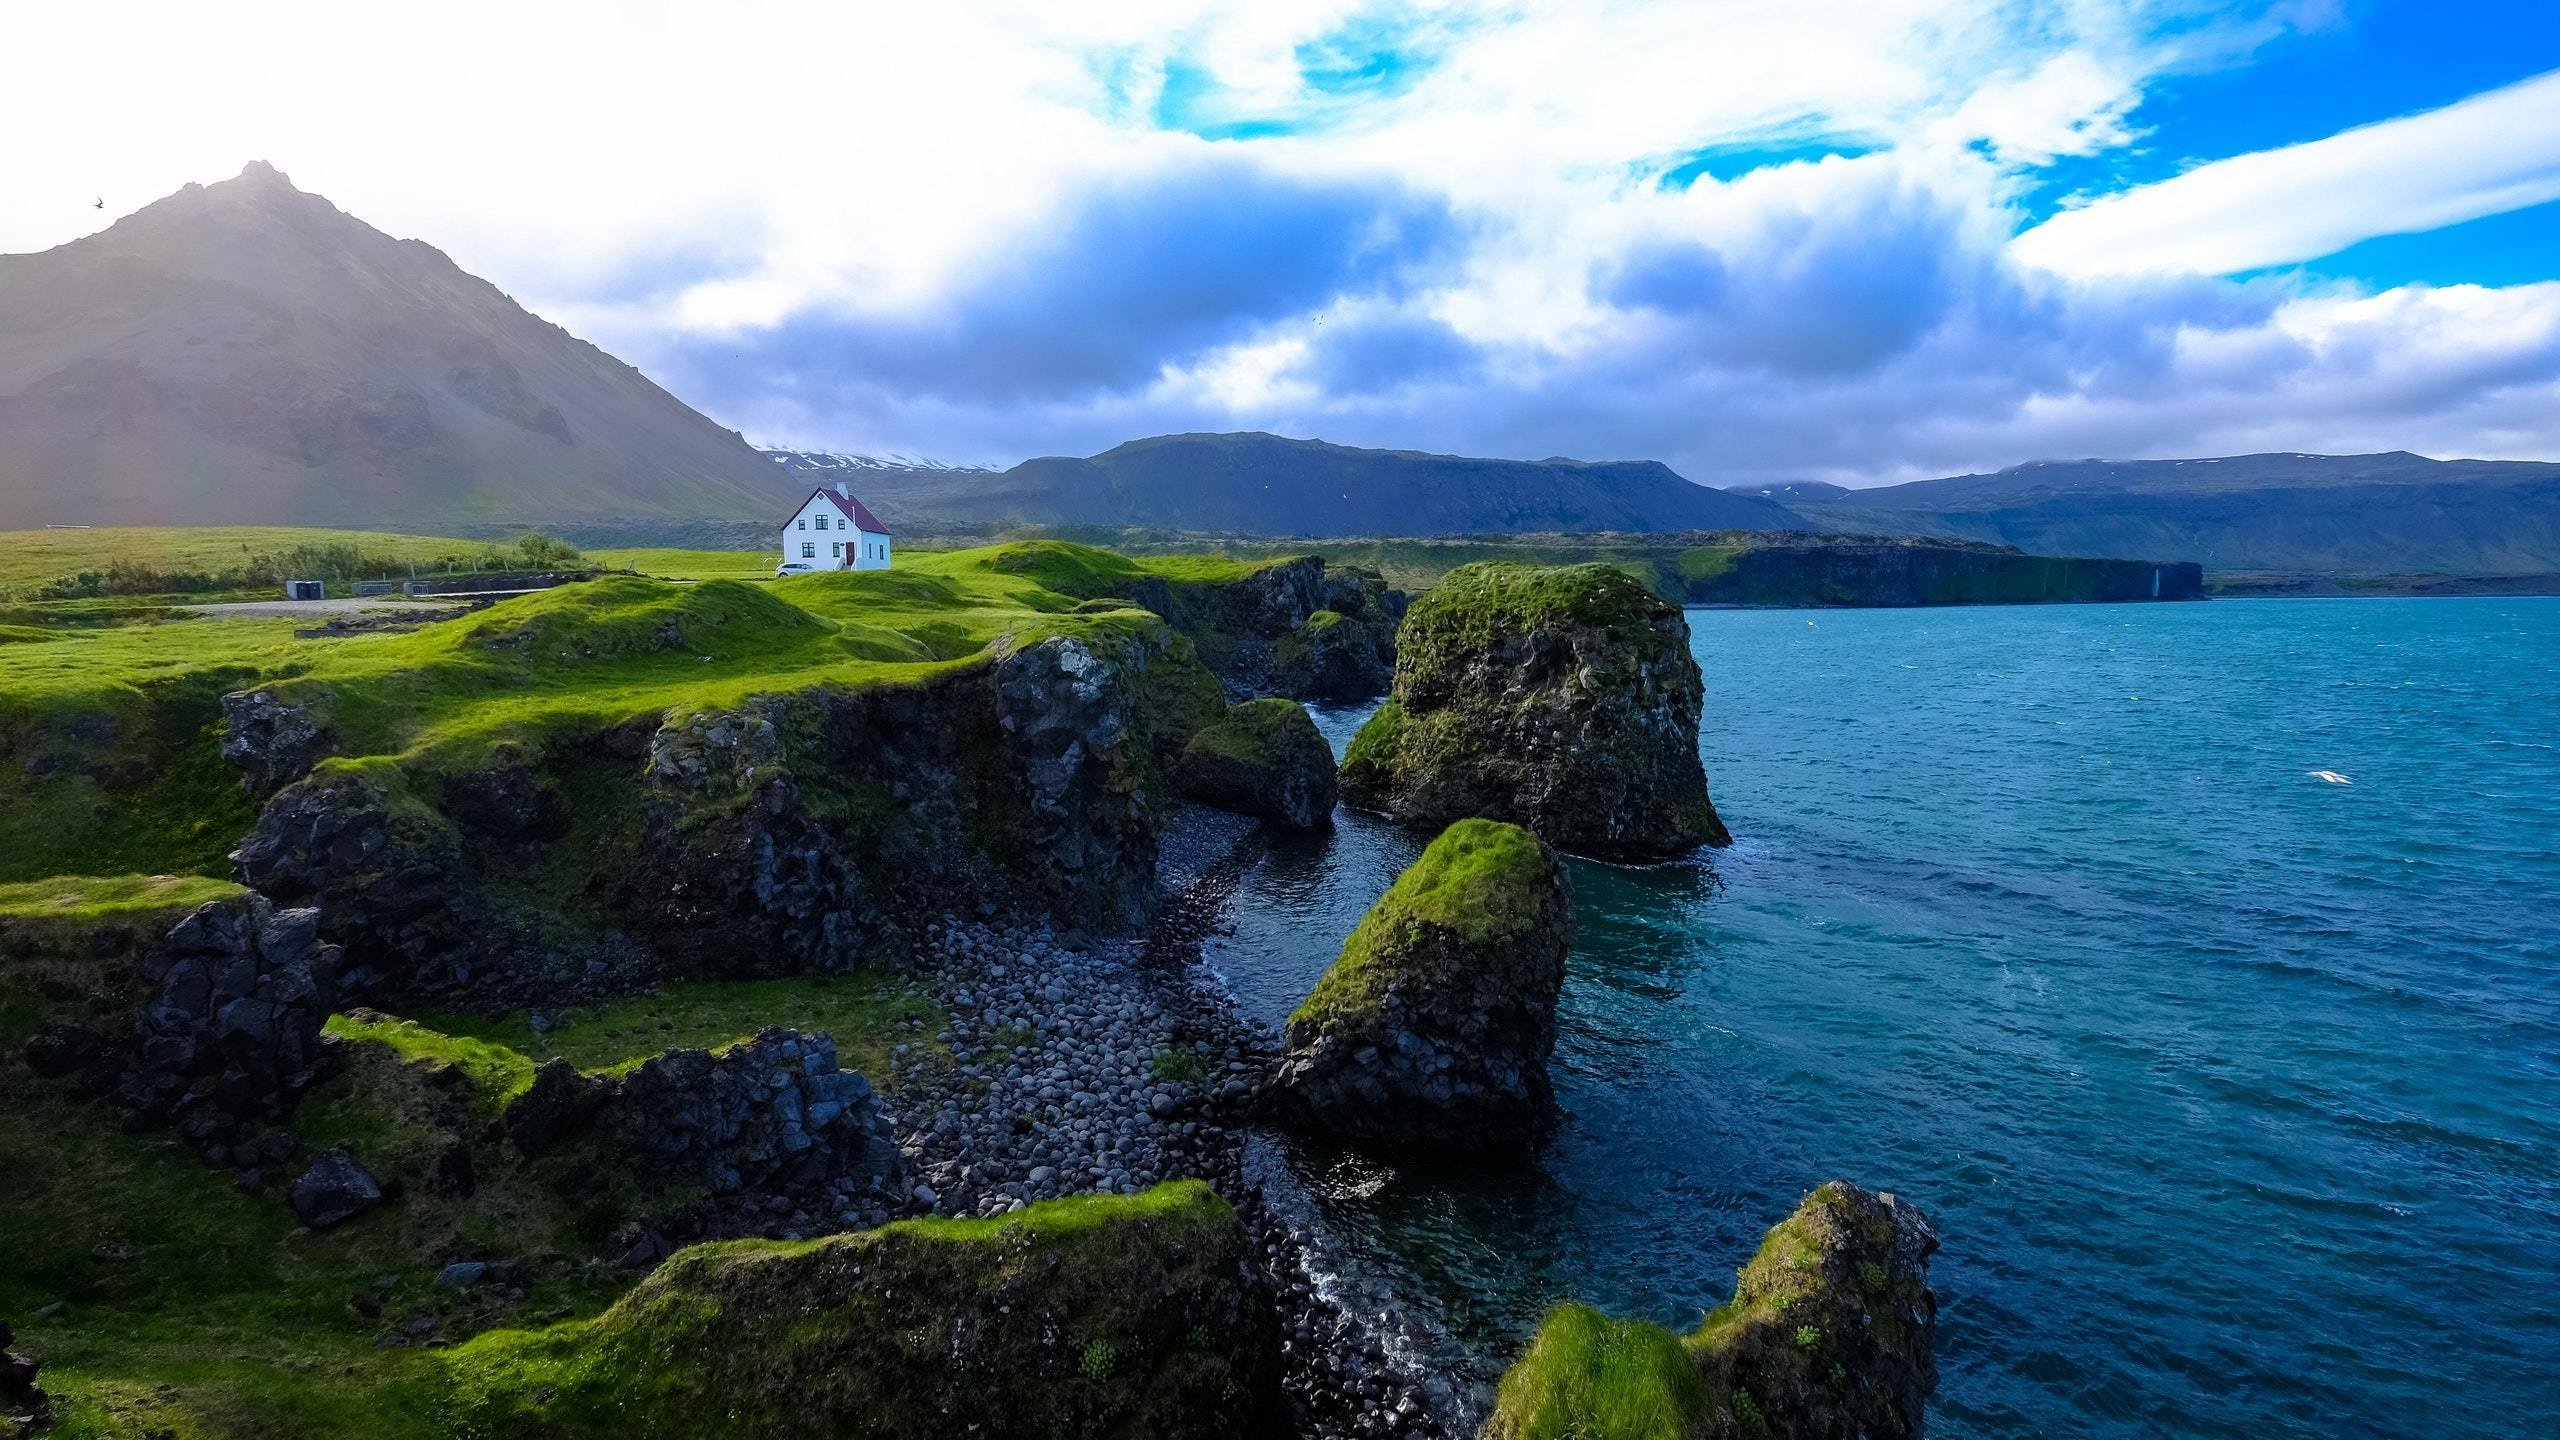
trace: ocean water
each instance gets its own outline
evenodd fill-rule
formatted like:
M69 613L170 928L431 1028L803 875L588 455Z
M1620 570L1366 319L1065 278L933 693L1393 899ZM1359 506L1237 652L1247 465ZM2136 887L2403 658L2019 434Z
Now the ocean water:
M1708 695L1703 748L1713 796L1739 841L1698 861L1640 870L1575 862L1579 935L1564 993L1556 1077L1566 1123L1536 1161L1494 1172L1411 1171L1348 1158L1314 1162L1328 1214L1357 1247L1396 1267L1489 1368L1509 1358L1548 1305L1571 1296L1685 1328L1722 1299L1761 1233L1818 1181L1839 1176L1918 1201L1942 1233L1936 1433L1949 1436L2560 1436L2560 599L2286 601L1880 612L1690 612ZM1331 839L1283 848L1246 877L1209 959L1251 1014L1284 1017L1418 843L1382 823L1347 814ZM1338 746L1363 712L1319 713Z

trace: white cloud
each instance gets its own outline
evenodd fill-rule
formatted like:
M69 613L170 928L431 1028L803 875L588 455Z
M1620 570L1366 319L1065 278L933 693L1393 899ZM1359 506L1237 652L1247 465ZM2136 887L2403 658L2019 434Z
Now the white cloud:
M1136 0L859 6L789 0L715 7L451 0L430 13L279 0L245 7L99 3L14 14L0 62L0 131L46 141L0 148L0 251L60 243L187 181L218 179L258 156L387 231L421 237L758 438L1001 462L1172 429L1270 427L1355 442L1525 455L1660 456L1702 479L1894 479L2049 455L2357 446L2560 452L2560 302L2542 289L2357 291L2178 274L2374 223L2417 223L2540 192L2560 131L2534 86L2259 160L2308 197L2196 174L2061 217L2013 245L2011 201L2037 165L2130 144L2133 108L2162 73L2207 54L2220 64L2320 9L2290 0L2202 8L2192 0L1399 0ZM1664 176L1698 156L1830 147L1842 155L1666 187ZM1267 121L1268 138L1217 141L1156 123L1174 111L1203 128ZM2216 253L2124 268L2108 257L2178 251ZM2381 175L2364 188L2321 181L2342 167ZM1393 57L1362 82L1338 78L1381 50Z
M2323 139L2204 164L2177 177L2106 197L2056 216L2018 238L2015 252L2028 263L2079 275L2163 271L2222 274L2311 260L2372 237L2422 231L2560 198L2560 70L2435 110L2349 130Z

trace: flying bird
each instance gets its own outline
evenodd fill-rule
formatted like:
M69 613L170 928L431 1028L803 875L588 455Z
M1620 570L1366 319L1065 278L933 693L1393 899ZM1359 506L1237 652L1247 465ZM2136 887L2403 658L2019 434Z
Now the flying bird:
M104 206L103 197L98 197L93 205L95 209L103 210Z

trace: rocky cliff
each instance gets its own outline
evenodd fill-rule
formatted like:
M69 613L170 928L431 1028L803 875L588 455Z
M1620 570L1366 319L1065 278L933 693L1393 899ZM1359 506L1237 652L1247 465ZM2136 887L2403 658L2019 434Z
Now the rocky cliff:
M1196 645L1199 656L1238 696L1282 695L1305 700L1345 702L1382 695L1390 682L1398 631L1408 600L1373 571L1351 566L1330 566L1322 557L1307 555L1268 561L1229 563L1199 577L1152 574L1098 578L1083 585L1091 594L1119 594L1167 619Z
M1893 607L1948 605L2202 599L2205 595L2202 568L2197 563L2066 557L2026 553L2002 545L1835 535L1739 537L1683 550L1666 569L1682 602L1695 605Z
M1526 1145L1546 1133L1555 1107L1547 1069L1556 1039L1555 1009L1572 935L1570 888L1558 857L1527 830L1498 822L1462 819L1436 839L1363 918L1336 960L1289 1021L1272 1093L1279 1114L1307 1128L1374 1147L1461 1153Z
M1177 1181L1135 1196L1048 1201L995 1221L915 1221L803 1243L735 1242L682 1251L596 1320L483 1337L451 1357L463 1433L529 1437L688 1437L711 1433L861 1434L882 1440L969 1435L994 1440L1110 1435L1149 1440L1271 1435L1285 1427L1277 1393L1278 1335L1250 1276L1247 1232L1230 1206L1200 1181Z
M1236 705L1217 723L1200 727L1185 747L1174 771L1176 787L1186 798L1301 830L1330 828L1337 795L1336 764L1331 748L1304 709L1294 700L1267 698Z
M1516 821L1563 849L1619 860L1665 859L1730 839L1710 802L1697 747L1703 686L1681 611L1620 570L1597 564L1548 569L1484 563L1460 568L1411 608L1402 631L1392 695L1350 743L1340 780L1349 803L1426 827L1473 815Z
M1125 931L1142 919L1151 899L1162 766L1200 719L1194 669L1166 628L1152 623L993 645L974 661L900 685L819 686L703 708L677 707L539 744L495 746L465 768L378 762L325 765L273 794L233 859L242 882L287 902L317 904L329 934L348 949L353 989L380 1004L425 995L467 995L491 1005L556 1002L578 987L526 982L547 970L591 971L599 991L661 975L744 976L853 970L918 918L995 898L1066 926ZM234 743L228 750L256 785L286 770L273 753ZM306 762L317 720L263 724ZM273 716L283 702L248 696L234 712Z
M1916 1207L1839 1182L1822 1185L1774 1229L1738 1276L1734 1298L1684 1338L1645 1322L1615 1320L1581 1305L1560 1306L1500 1384L1498 1407L1483 1431L1486 1440L1914 1440L1925 1431L1925 1404L1937 1381L1933 1352L1936 1305L1926 1264L1939 1242Z

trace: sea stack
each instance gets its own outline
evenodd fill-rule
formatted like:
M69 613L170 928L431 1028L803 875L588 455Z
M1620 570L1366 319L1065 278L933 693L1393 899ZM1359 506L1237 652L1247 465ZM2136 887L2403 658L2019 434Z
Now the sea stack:
M1566 851L1621 861L1658 861L1731 840L1710 802L1698 746L1703 687L1683 613L1621 570L1600 563L1551 568L1485 563L1460 567L1411 607L1400 635L1391 696L1352 741L1339 774L1343 794L1351 804L1427 828L1472 815L1516 822Z
M1470 818L1448 827L1362 918L1333 965L1290 1019L1273 1094L1283 1117L1303 1128L1371 1147L1458 1152L1526 1146L1541 1138L1552 1123L1553 1101L1547 1066L1556 1040L1555 1011L1572 930L1569 884L1556 854L1531 833L1511 824Z
M1188 798L1213 806L1255 816L1301 831L1330 828L1337 795L1336 764L1330 747L1304 708L1293 699L1265 698L1234 705L1221 720L1197 730L1182 751L1175 772L1177 788Z
M1685 1338L1647 1322L1614 1319L1582 1305L1559 1305L1499 1386L1496 1408L1480 1440L1516 1440L1559 1435L1695 1440L1739 1435L1785 1440L1918 1440L1937 1376L1933 1356L1935 1302L1926 1271L1938 1238L1918 1208L1837 1180L1815 1189L1789 1217L1770 1230L1754 1258L1739 1272L1735 1295Z

